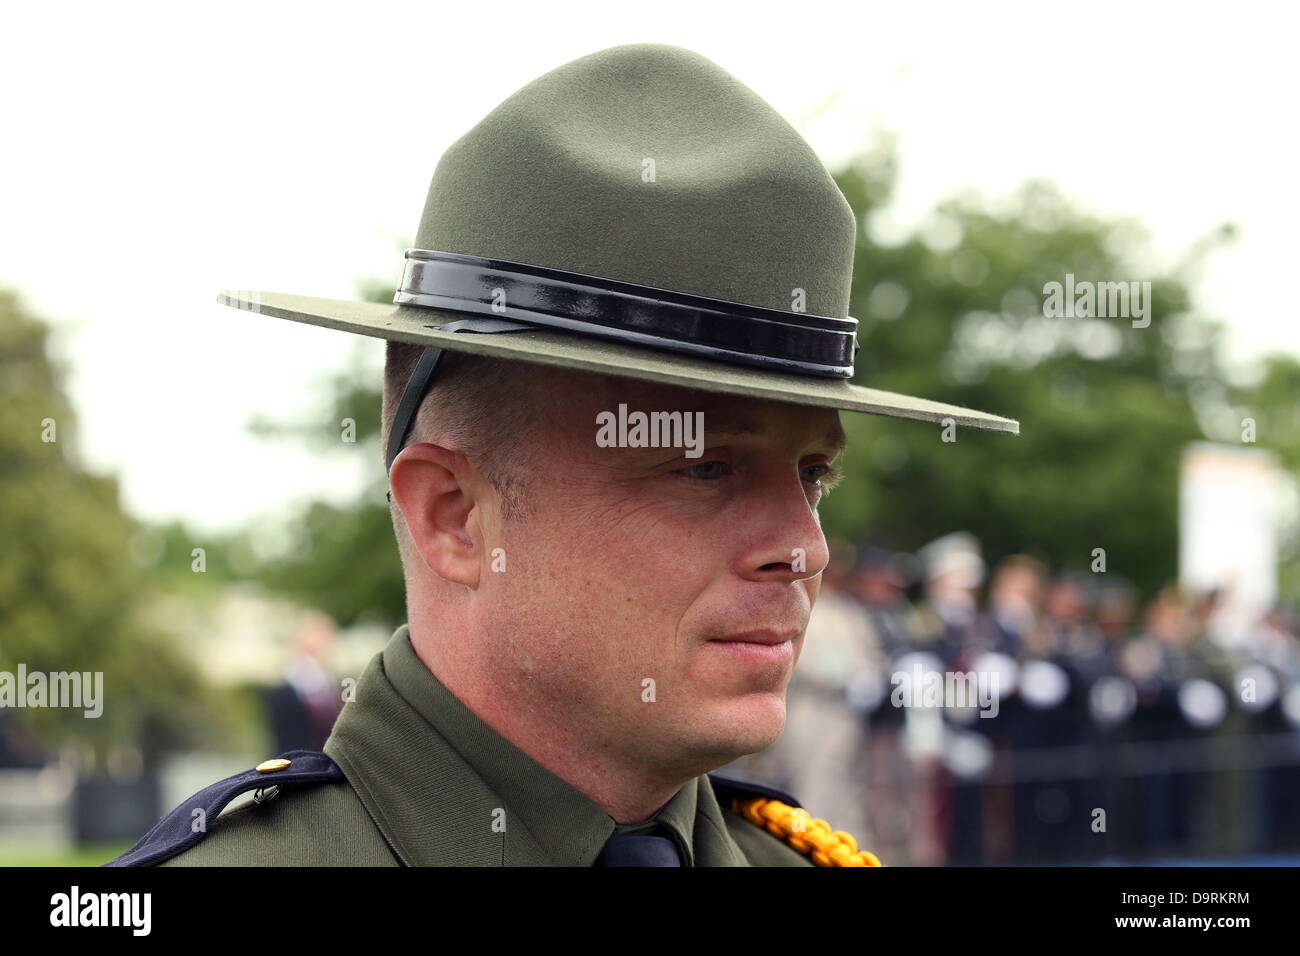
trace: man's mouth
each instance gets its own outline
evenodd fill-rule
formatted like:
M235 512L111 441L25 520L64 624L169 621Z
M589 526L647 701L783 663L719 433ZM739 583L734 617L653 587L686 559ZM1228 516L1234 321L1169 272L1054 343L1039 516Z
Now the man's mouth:
M766 630L758 630L714 639L711 639L715 642L724 643L743 643L773 646L790 642L799 635L800 631L782 632Z
M707 644L716 648L715 653L719 653L733 665L755 666L769 673L774 666L783 672L794 664L794 640L801 632L757 630L727 636L710 640Z

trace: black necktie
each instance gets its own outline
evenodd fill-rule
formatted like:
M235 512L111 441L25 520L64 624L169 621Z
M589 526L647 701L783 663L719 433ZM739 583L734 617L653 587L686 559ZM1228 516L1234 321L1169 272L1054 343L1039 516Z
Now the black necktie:
M657 827L654 833L631 834L615 832L607 841L593 865L597 867L633 866L648 867L679 867L683 865L677 846L672 839L658 834L664 831Z

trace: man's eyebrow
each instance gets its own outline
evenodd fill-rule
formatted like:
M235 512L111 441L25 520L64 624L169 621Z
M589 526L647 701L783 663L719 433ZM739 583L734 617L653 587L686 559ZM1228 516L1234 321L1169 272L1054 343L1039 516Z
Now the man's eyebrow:
M750 420L723 413L710 413L706 411L704 417L706 434L721 434L751 437L760 436L766 433L765 429L756 425ZM821 441L833 451L833 458L838 456L845 450L847 443L847 435L842 425L837 419L834 424L822 434Z
M847 445L847 435L841 423L837 420L833 428L827 431L823 437L824 442L833 449L834 454L832 457L838 457L845 449Z

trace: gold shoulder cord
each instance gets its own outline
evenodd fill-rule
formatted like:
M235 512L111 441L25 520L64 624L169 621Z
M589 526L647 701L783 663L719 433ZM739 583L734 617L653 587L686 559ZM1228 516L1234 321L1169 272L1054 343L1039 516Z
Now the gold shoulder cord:
M859 850L855 838L845 831L833 831L825 820L810 818L805 811L794 808L780 801L764 798L736 799L734 806L747 819L788 843L793 849L810 856L818 866L858 866L881 867L881 862L871 851Z

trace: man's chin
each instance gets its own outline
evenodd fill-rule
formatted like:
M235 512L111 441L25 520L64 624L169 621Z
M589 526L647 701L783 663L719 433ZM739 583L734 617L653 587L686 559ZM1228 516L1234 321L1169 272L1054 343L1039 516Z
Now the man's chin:
M710 748L719 762L716 766L765 749L775 743L784 730L786 718L785 695L783 691L774 693L752 694L716 704L700 722L700 729L708 731Z

